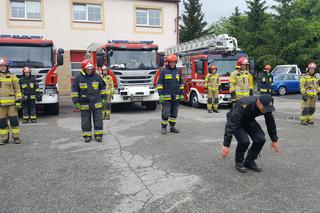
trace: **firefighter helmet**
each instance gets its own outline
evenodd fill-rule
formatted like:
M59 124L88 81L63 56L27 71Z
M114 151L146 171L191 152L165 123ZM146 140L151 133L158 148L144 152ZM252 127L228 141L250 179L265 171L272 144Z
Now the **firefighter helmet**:
M248 59L245 57L240 57L237 62L237 65L235 66L240 67L243 65L248 65L249 63Z
M82 70L89 69L94 69L94 67L93 62L88 59L84 59L86 60L82 61L82 67L81 65Z
M174 54L172 54L167 57L167 61L168 63L173 62L177 62L177 56Z
M27 72L28 70L31 74L31 68L26 66L26 68L25 66L22 70L23 74Z
M3 58L0 58L0 65L3 65L8 66L9 63L8 63L7 59Z
M269 71L273 68L270 66L272 65L268 64L266 65L264 70Z
M211 65L209 69L211 71L215 69L216 70L219 68L215 65Z
M313 62L312 62L308 64L308 70L312 69L316 70L317 69L317 65Z

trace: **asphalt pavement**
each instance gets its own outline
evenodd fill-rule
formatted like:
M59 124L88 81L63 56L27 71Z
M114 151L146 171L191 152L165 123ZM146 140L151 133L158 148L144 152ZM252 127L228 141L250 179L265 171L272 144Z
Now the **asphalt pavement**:
M221 109L219 114L208 114L205 108L196 109L186 105L181 106L177 123L177 127L181 130L180 134L160 135L160 107L155 111L148 111L136 104L114 106L111 120L104 123L105 136L102 143L92 142L86 145L81 137L79 112L74 112L69 98L61 97L61 112L59 116L40 115L37 124L21 124L22 144L16 145L11 143L0 147L0 212L11 213L64 212L68 213L115 212L188 212L192 213L205 212L320 212L320 187L319 183L320 169L319 131L320 123L320 109L316 113L315 125L301 126L299 121L300 99L299 95L290 95L283 97L275 97L277 110L275 116L282 153L277 154L272 151L269 138L257 162L263 169L262 173L248 172L242 175L234 170L234 159L235 139L231 145L232 153L227 159L221 159L220 152L228 108ZM266 131L263 118L258 118L259 122Z

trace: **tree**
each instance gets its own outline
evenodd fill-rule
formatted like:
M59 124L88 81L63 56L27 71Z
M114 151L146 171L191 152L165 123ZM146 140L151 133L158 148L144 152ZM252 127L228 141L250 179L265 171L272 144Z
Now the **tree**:
M234 12L230 18L229 18L231 26L230 27L229 31L231 36L235 36L233 37L239 36L242 26L241 27L242 19L241 14L238 7L235 7Z
M197 0L184 0L183 2L185 10L183 16L182 14L183 23L180 27L180 42L183 42L191 40L202 36L207 34L208 31L205 29L208 23L204 21L204 15L201 9L202 8L202 4Z

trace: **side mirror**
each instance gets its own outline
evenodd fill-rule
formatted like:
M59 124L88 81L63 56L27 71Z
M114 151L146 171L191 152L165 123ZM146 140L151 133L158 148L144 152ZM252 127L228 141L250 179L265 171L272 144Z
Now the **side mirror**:
M64 64L64 56L63 58L64 50L60 48L59 48L57 52L57 65L60 66Z
M104 60L105 56L103 52L101 50L97 52L97 65L98 67L102 67L104 64Z

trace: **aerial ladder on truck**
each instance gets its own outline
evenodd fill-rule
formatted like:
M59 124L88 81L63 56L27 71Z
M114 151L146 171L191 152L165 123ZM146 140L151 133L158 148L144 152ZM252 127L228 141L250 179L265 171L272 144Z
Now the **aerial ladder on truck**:
M220 76L221 87L219 93L219 104L227 104L231 105L231 96L229 90L229 78L228 74L234 70L235 70L236 60L242 56L248 56L242 52L238 45L237 39L226 34L222 34L220 35L210 35L199 38L170 47L164 50L165 55L176 54L178 57L178 62L177 67L182 69L182 76L184 76L186 85L185 88L185 102L190 102L193 107L199 107L200 104L207 104L207 95L205 94L204 81L207 74L209 65L214 64L218 66L218 71L221 77Z

